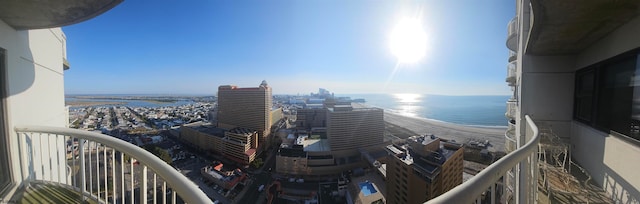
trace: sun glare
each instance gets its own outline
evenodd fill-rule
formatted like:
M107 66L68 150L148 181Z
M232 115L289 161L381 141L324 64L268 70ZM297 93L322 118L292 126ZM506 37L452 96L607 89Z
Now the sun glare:
M398 94L393 94L394 96L399 102L404 103L415 103L420 102L422 97L420 94L405 93L402 93Z
M400 63L414 63L418 61L424 57L426 53L427 45L427 36L419 20L415 18L405 18L400 21L393 30L390 37L390 46L392 54L396 56Z

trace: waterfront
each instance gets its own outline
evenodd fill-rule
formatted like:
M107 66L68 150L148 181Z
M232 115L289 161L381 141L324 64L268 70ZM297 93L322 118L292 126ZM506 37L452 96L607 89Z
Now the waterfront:
M389 112L405 116L427 119L470 126L491 127L498 127L502 128L506 127L507 121L504 115L506 108L506 102L510 96L452 96L413 94L346 94L340 96L348 96L354 98L361 98L366 100L366 105L382 108Z
M66 105L69 105L73 107L101 106L106 106L121 105L131 107L163 107L178 106L185 105L193 103L193 101L183 99L171 101L161 101L142 99L123 99L101 98L80 98L66 97L65 100Z

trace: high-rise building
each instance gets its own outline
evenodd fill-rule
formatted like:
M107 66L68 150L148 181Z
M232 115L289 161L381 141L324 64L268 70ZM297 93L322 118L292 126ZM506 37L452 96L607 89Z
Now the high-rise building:
M266 142L271 130L271 121L272 95L272 91L265 80L257 87L240 88L234 85L223 85L218 88L218 108L217 112L218 126L222 128L229 129L239 127L252 129L258 132L257 142L251 144L251 148L258 149L263 149L263 144L268 145Z
M373 151L384 149L384 128L383 110L377 108L355 107L350 102L338 101L330 98L325 101L324 108L316 108L298 109L297 114L297 130L295 134L291 134L284 139L276 157L276 169L277 173L300 175L338 175L344 171L366 166L366 161L362 159L361 150Z
M429 136L413 136L408 138L406 144L400 145L391 145L387 146L387 151L391 154L391 158L387 165L387 171L386 175L387 201L391 203L423 203L426 201L438 196L462 183L463 159L463 148L461 144L443 141L433 135Z
M296 120L295 124L297 129L307 130L311 130L313 128L322 128L326 127L326 116L327 110L323 108L307 108L303 109L298 109L296 115Z
M383 110L378 108L354 108L350 105L335 105L327 109L326 119L327 129L327 137L329 140L330 146L333 151L353 149L370 146L378 145L382 144L385 130L383 115Z

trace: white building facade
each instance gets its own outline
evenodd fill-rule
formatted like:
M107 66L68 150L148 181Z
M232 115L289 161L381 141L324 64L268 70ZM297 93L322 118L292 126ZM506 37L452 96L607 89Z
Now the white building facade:
M532 138L525 131L525 115L529 115L540 128L551 131L561 139L569 144L570 156L592 176L592 181L601 186L616 203L636 203L640 202L640 154L640 83L635 80L640 74L640 13L640 1L561 1L517 0L516 16L508 25L507 46L510 50L507 69L507 81L513 92L513 97L507 103L507 117L510 121L509 130L505 133L507 153L523 145ZM506 181L507 185L516 185L515 191L525 190L516 180Z
M68 128L69 110L65 105L64 82L64 70L69 68L66 52L66 37L60 27L77 23L90 19L107 11L119 4L121 0L94 1L72 0L61 2L9 0L0 2L0 169L0 203L23 203L28 196L29 202L38 203L58 202L63 203L83 203L91 199L96 203L124 203L126 199L131 203L157 202L156 192L164 195L168 188L174 189L171 198L175 202L177 196L190 203L210 203L211 201L194 183L159 158L139 147L113 137L96 133ZM138 181L134 182L133 164L137 160L142 171ZM61 193L55 190L51 191L51 185L76 193ZM38 190L37 199L27 195ZM148 182L148 171L154 178L152 183ZM156 176L162 179L161 187L155 180ZM125 166L131 168L125 177ZM124 157L132 158L125 163ZM153 188L155 192L151 193L147 190ZM45 191L38 191L43 188L49 189ZM116 165L116 153L119 159ZM141 189L137 194L135 188Z
M12 165L22 160L18 156L18 143L16 133L11 127L23 125L39 125L57 127L66 127L68 123L68 110L65 106L64 99L64 62L66 58L66 37L60 28L54 28L31 30L15 30L0 19L0 52L2 52L0 64L3 79L1 81L3 90L2 103L3 148L2 159L4 163L2 167L3 179L9 178L13 181L3 180L3 182L23 181L22 175L30 175L29 171L20 173L19 165ZM49 169L33 168L37 180L57 180L58 171L65 171L65 165ZM39 143L43 149L49 148L49 141L40 141L39 137L33 139L32 143ZM50 154L61 154L64 159L64 152L50 152Z

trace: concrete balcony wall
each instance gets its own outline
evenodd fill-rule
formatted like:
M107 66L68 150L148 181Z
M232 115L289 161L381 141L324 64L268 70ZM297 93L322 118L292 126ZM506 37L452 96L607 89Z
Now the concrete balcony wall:
M17 125L44 125L56 127L66 127L68 113L64 103L63 58L64 38L62 30L58 28L17 31L0 20L0 48L5 49L7 60L7 79L6 84L8 93L7 104L7 127L11 128ZM9 153L10 161L18 161L17 144L15 132L10 131ZM22 180L18 165L12 165L13 179L19 184ZM55 149L46 145L49 141L41 141L36 138L30 142L43 144L42 148ZM62 171L65 169L53 169L50 171ZM51 179L45 175L44 180ZM42 171L40 168L35 171Z
M575 65L575 56L538 56L524 55L521 77L521 89L522 91L520 104L522 115L529 114L540 125L544 127L552 127L559 137L567 139L570 137L571 124L573 117L573 107L574 77L573 68Z

